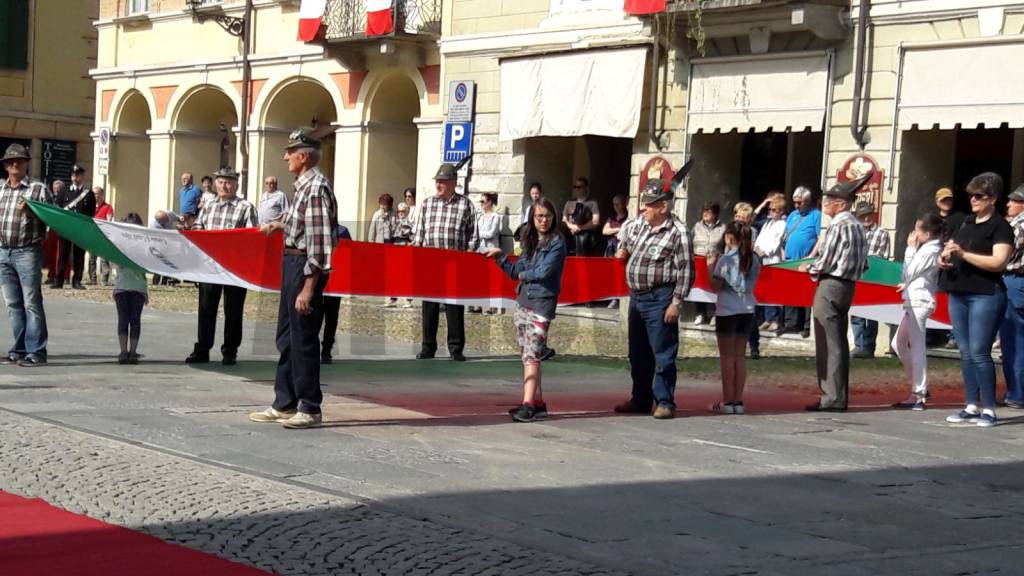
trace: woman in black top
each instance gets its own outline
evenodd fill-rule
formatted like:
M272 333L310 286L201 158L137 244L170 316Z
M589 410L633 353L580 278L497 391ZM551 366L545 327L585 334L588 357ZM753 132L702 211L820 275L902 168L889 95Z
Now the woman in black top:
M982 427L994 426L996 422L995 370L991 349L1005 313L1007 300L1002 275L1011 254L1013 239L1012 228L995 210L1003 190L1002 177L988 171L973 178L967 187L973 213L953 233L939 257L941 270L940 287L949 294L949 311L954 333L961 355L961 366L965 389L966 407L957 414L947 417L947 423L973 422Z

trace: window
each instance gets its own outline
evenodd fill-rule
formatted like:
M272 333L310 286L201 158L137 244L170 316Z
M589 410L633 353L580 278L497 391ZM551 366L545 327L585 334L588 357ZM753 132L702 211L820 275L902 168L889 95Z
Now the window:
M17 70L28 70L29 10L29 0L5 0L0 3L0 69Z
M150 11L150 0L128 0L128 14L130 15L144 13Z

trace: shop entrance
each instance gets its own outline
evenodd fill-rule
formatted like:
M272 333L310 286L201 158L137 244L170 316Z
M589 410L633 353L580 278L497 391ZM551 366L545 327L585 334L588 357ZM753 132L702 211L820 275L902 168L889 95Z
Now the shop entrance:
M603 220L612 213L612 198L619 194L629 197L630 185L630 170L633 140L629 139L585 135L577 137L537 137L525 139L525 171L523 197L525 203L528 196L527 186L534 182L542 183L545 196L552 200L560 210L568 200L572 199L572 185L577 177L587 178L590 183L590 196L599 203Z
M686 223L692 226L700 217L703 204L709 200L718 202L722 209L722 221L730 221L732 208L739 202L748 202L756 207L769 192L777 190L789 194L795 188L802 185L817 191L822 177L821 162L824 146L823 132L766 132L694 134L691 143L695 165L689 179L687 198Z
M917 218L925 211L934 210L934 193L939 187L950 187L954 192L954 206L959 212L970 213L970 204L965 189L971 178L985 171L996 172L1004 178L1007 194L1024 179L1024 129L996 128L991 129L917 130L904 131L900 155L898 206L896 218L896 254L901 254L905 246L906 237L912 229Z

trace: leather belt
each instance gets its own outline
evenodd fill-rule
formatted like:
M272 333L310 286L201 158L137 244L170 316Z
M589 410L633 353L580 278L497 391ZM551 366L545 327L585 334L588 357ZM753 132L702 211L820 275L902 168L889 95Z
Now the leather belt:
M293 255L306 256L306 251L295 248L285 247L284 250L284 254L289 255Z

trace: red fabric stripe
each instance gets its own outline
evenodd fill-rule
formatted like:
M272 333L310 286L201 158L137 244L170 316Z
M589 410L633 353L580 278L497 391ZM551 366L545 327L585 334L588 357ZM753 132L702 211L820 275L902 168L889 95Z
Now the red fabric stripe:
M366 36L376 36L389 34L394 31L393 18L391 9L385 10L367 12L367 23Z
M624 7L625 12L632 15L640 15L661 13L666 10L666 0L625 0Z
M28 576L70 574L78 576L122 576L144 574L148 576L175 576L183 574L215 574L219 576L268 576L267 572L163 541L156 538L56 508L41 500L23 498L0 491L0 544L0 572L5 576Z
M304 42L310 42L316 38L321 28L322 18L317 18L315 19L300 19L299 23L298 40Z

